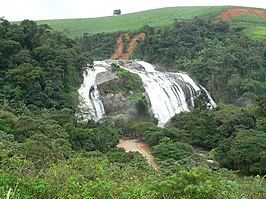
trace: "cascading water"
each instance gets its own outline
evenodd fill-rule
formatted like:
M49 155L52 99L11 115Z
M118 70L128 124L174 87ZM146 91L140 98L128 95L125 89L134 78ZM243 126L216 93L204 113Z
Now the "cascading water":
M217 106L216 105L216 104L212 98L210 94L205 87L204 87L200 85L200 87L206 94L209 100L209 103L208 104L210 108L211 109Z
M133 65L126 65L121 67L131 72L139 75L143 83L150 100L152 112L154 113L154 115L158 120L158 125L162 126L169 121L169 119L180 112L189 111L188 103L186 102L190 101L192 107L194 105L193 101L200 89L189 76L183 73L178 73L162 72L156 71L152 65L146 62L140 61L136 61L137 64L142 66L146 70L140 70L136 67L130 67Z
M107 70L103 67L101 67L95 66L93 69L89 68L85 71L83 75L84 79L83 83L79 89L79 91L78 89L79 95L80 103L78 116L81 121L87 121L89 118L94 120L97 121L102 118L105 113L103 104L99 97L99 93L96 82L96 75ZM94 63L95 64L98 62Z
M79 117L86 121L88 119L88 115L96 120L96 121L102 118L105 112L102 102L99 98L99 94L96 83L96 76L100 73L106 71L106 67L109 67L112 62L127 70L138 75L142 80L146 92L149 98L151 105L151 109L158 121L158 125L162 126L169 121L171 117L181 112L188 111L194 106L194 99L199 93L201 89L196 84L187 74L183 73L162 72L156 71L153 65L143 61L133 61L123 62L111 60L109 61L94 62L94 69L87 69L84 75L84 82L78 91L80 95L81 101ZM209 98L209 103L214 108L215 104L207 90L203 86L202 88Z

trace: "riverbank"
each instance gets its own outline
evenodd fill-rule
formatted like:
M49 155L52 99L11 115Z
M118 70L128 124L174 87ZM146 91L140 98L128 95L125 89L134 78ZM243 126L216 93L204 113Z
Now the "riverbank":
M159 167L159 166L156 162L154 158L150 152L150 147L146 143L139 141L135 139L127 139L123 138L125 139L120 139L119 144L118 142L117 148L122 148L124 149L126 153L133 152L138 152L144 156L147 160L150 166L151 166L155 169L158 169Z

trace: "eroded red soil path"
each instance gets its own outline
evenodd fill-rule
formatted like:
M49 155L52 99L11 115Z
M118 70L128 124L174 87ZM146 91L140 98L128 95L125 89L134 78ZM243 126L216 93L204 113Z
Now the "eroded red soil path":
M126 50L124 46L123 35L120 35L118 38L115 52L111 57L111 59L116 59L127 60L131 57L130 56L134 50L137 44L138 40L143 40L145 38L145 34L143 33L139 33L141 34L136 35L129 44L129 45L125 47L127 48ZM127 33L124 35L126 40L129 40L130 38L130 37L129 33Z
M266 19L266 14L265 10L261 10L245 8L228 8L228 9L224 11L219 14L219 18L230 22L233 22L232 16L249 15L256 16L261 18Z

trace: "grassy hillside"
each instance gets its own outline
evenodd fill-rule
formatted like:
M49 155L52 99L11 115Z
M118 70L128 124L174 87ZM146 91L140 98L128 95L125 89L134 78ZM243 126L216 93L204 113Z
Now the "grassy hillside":
M260 18L256 16L244 15L240 15L242 16L238 16L232 17L236 25L241 27L245 27L246 29L245 31L248 36L250 36L255 39L266 39L266 19Z
M102 17L98 18L71 19L49 20L37 21L37 24L47 24L56 30L61 31L69 31L68 35L72 38L83 35L85 33L94 34L102 32L132 31L140 28L144 25L148 25L153 27L157 27L164 26L171 24L176 19L191 19L196 16L199 16L207 14L217 14L223 10L224 10L228 7L215 7L173 7L157 9L145 11L117 16Z
M250 36L255 39L266 39L266 10L264 9L250 8L239 7L235 7L233 8L229 8L219 14L219 18L228 21L234 25L238 26L239 27L244 27L247 35Z

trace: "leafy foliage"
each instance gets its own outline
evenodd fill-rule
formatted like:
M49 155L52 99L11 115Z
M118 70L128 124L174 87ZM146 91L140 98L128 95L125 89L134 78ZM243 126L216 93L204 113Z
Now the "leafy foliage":
M1 74L0 83L1 81L0 102L5 100L17 107L20 102L24 102L26 106L37 107L41 107L61 109L66 107L75 109L77 102L76 98L77 94L76 88L80 83L80 79L79 75L82 68L76 68L75 64L78 58L75 41L69 39L61 33L55 32L47 25L42 25L38 26L35 22L27 20L22 21L20 25L11 24L2 20L0 28L2 33L0 36L1 47L0 52Z
M265 174L265 155L263 151L265 151L265 133L261 130L264 123L260 124L257 128L256 118L254 114L246 110L234 108L229 106L218 106L217 108L211 111L207 110L195 110L189 113L182 113L172 118L169 126L177 128L185 131L185 136L181 137L183 141L191 144L197 146L209 149L215 149L215 158L219 161L222 166L240 171L246 174Z
M102 60L110 58L115 49L118 36L119 36L119 33L98 33L93 35L85 34L81 37L76 39L79 44L80 42L82 50L86 52L87 57L92 57L96 60Z
M121 80L121 82L119 85L119 90L121 90L125 92L127 94L129 94L130 91L135 91L135 93L141 93L145 91L141 80L138 75L132 73L115 65L112 65L112 71L116 73Z
M105 120L102 120L98 125L93 128L85 128L87 129L78 128L72 129L75 130L71 132L71 141L74 149L77 150L83 149L89 151L96 151L104 152L108 151L113 148L117 145L120 137L120 132L118 129L112 128L112 125Z
M153 147L152 148L152 154L160 160L162 161L171 159L180 163L186 158L187 158L193 154L193 148L189 145L184 143L176 142L172 142L169 137L168 139L166 137L161 140L161 143Z
M265 167L266 169L266 153L265 155L266 148L265 139L266 141L266 136L265 132L254 130L240 130L234 138L224 140L218 147L216 153L217 151L216 157L219 162L225 167L234 169L239 170L246 174L251 173L256 173L264 175L266 172Z

